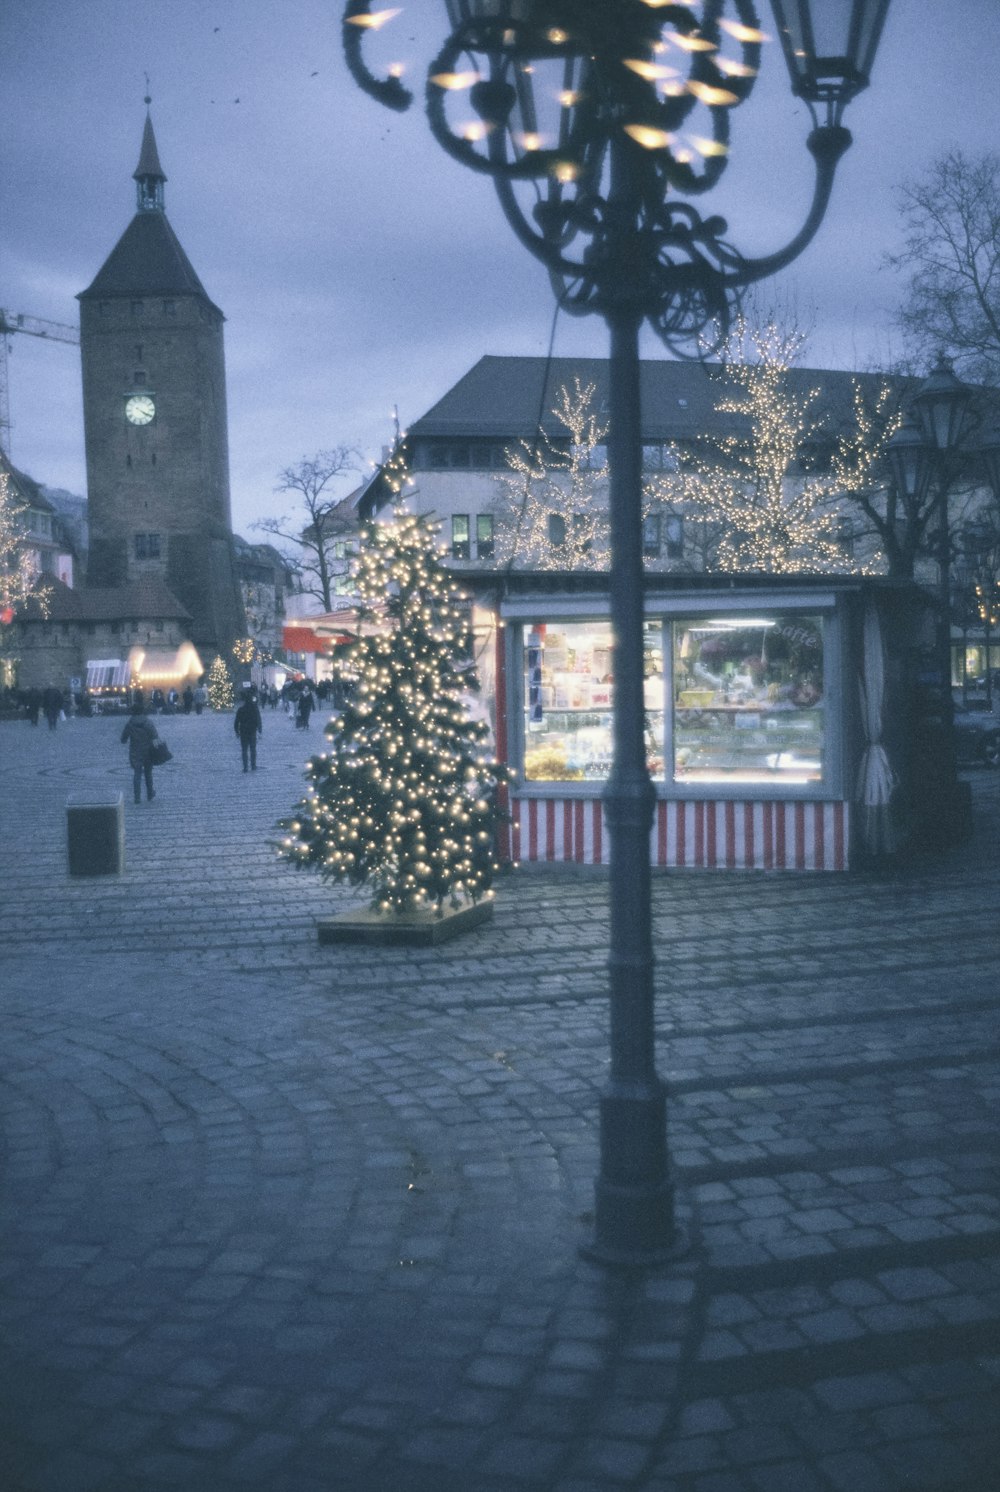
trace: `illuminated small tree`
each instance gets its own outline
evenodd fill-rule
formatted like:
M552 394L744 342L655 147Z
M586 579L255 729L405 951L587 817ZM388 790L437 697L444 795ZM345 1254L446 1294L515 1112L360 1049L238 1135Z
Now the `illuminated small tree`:
M210 707L216 710L229 710L235 705L235 697L231 677L225 661L220 655L216 655L208 671L207 684Z
M37 613L48 616L48 590L38 585L39 572L33 555L27 543L28 534L25 519L29 506L18 494L7 471L0 470L0 683L8 684L12 681L14 668L17 662L12 626L18 614L30 600Z
M356 565L361 634L342 654L334 668L349 693L343 711L325 727L330 748L308 761L308 794L285 822L280 853L298 866L314 868L330 880L371 888L374 908L385 913L421 912L488 897L495 869L496 791L506 774L488 751L488 728L471 717L463 695L479 687L468 653L468 619L437 552L433 525L397 507L390 523L367 525ZM395 457L387 476L398 492L403 484L401 459Z
M801 472L804 455L830 438L814 408L821 390L797 394L790 389L787 375L805 339L798 333L784 333L772 322L759 330L740 318L723 350L723 376L730 391L715 404L718 412L744 418L748 433L711 437L694 450L677 452L678 473L658 484L663 501L703 525L713 540L706 567L732 573L872 573L878 566L874 559L856 558L843 546L843 471ZM845 468L851 452L843 445Z

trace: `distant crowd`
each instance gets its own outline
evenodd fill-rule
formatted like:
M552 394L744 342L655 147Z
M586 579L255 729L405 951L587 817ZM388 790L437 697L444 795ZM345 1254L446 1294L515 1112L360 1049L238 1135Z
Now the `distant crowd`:
M149 714L201 714L210 704L209 691L203 679L196 685L189 682L182 690L130 688L112 695L94 693L88 689L64 690L51 682L42 688L19 689L8 687L0 689L0 715L26 719L36 728L42 718L53 731L60 721L74 716L89 717L106 710L134 712L136 705ZM286 680L281 690L266 684L244 684L241 699L249 697L262 709L276 710L280 707L294 718L297 728L307 728L311 714L320 705L336 710L342 708L346 700L346 687L338 681Z

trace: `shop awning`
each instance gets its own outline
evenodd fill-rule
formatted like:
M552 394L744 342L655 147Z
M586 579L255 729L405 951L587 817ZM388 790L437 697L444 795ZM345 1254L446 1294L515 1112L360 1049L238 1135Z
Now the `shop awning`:
M325 654L334 647L353 642L355 635L348 629L355 620L354 616L339 618L335 615L323 616L286 623L282 632L282 644L287 652Z
M182 680L198 679L206 671L195 648L191 642L185 642L176 648L159 648L136 645L130 649L128 663L134 683L152 687L179 684Z
M94 691L108 689L120 689L128 687L130 680L130 666L128 661L116 658L101 660L86 660L86 687L88 691Z

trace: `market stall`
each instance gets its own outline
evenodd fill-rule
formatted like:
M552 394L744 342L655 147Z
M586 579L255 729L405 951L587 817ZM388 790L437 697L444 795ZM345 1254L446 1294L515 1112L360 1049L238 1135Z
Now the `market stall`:
M688 867L842 870L867 850L885 852L904 832L913 771L905 721L912 712L911 606L902 589L888 582L836 577L775 578L651 577L645 608L645 724L647 763L657 797L649 851L654 865ZM604 577L518 576L494 606L494 667L490 671L498 754L517 774L511 795L508 852L514 860L607 864L609 845L601 795L612 763L613 642ZM486 613L480 595L478 631Z

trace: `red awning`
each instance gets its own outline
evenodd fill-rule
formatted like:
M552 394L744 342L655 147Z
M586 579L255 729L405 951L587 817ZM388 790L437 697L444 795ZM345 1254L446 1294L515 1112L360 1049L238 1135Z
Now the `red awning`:
M284 624L282 635L283 646L288 652L324 654L333 647L349 643L355 639L349 634L326 631L321 632L309 625Z

